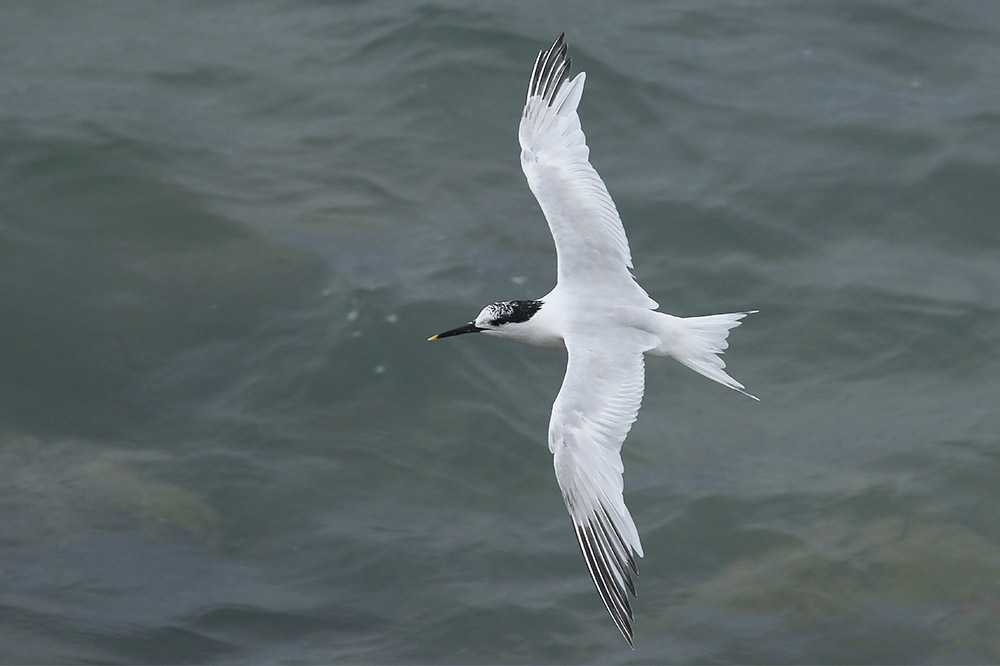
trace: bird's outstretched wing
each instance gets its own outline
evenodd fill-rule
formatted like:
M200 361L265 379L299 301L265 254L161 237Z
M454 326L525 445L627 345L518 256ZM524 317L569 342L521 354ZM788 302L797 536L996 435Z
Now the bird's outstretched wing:
M629 272L632 265L628 241L615 205L604 183L589 161L589 151L577 111L584 87L585 74L581 73L569 81L570 59L566 57L567 47L562 34L549 49L540 52L533 69L519 130L522 169L548 223L556 245L558 264L558 281L561 286L598 284L615 290L618 301L653 308L657 306L634 280Z
M631 622L633 615L627 593L635 594L632 575L637 573L632 553L643 556L637 529L624 503L621 446L639 411L644 388L644 368L641 348L614 351L599 338L571 337L566 340L568 355L566 375L553 407L549 428L549 446L554 456L555 472L585 559L596 586L615 623L629 644L633 644Z

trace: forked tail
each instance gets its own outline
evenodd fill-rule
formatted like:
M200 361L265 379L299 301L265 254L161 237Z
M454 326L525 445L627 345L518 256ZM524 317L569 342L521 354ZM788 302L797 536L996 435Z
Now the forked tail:
M743 385L729 375L724 369L726 365L721 356L728 347L727 338L730 330L740 325L742 318L757 311L743 312L683 318L657 313L670 319L660 321L664 330L661 339L663 344L651 353L672 356L686 366L707 377L754 399L760 399L745 391Z

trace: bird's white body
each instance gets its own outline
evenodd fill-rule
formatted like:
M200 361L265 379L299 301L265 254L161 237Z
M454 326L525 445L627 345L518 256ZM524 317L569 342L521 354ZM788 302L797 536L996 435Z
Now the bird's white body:
M548 435L557 479L570 514L585 561L604 602L623 636L632 645L632 612L626 591L636 594L631 574L637 570L631 553L643 554L637 529L624 501L620 448L639 410L644 386L644 355L671 356L699 373L743 393L743 386L725 372L720 354L728 347L727 335L748 312L682 318L655 311L658 306L634 280L629 243L614 203L591 162L577 111L586 78L582 72L569 81L569 61L562 35L551 48L541 52L536 60L519 129L522 168L549 224L557 249L557 287L538 300L497 302L485 307L473 322L430 339L477 332L541 348L563 350L569 354L565 378L553 406Z
M566 350L566 336L597 327L600 336L612 342L625 336L647 333L652 337L644 338L651 346L641 352L648 355L672 357L705 376L746 394L742 385L724 372L725 363L717 356L728 347L728 331L738 325L741 319L754 311L684 318L618 302L613 296L601 298L598 293L573 293L572 289L557 287L537 301L544 305L527 321L507 324L497 328L486 327L487 321L476 319L484 334L542 349Z

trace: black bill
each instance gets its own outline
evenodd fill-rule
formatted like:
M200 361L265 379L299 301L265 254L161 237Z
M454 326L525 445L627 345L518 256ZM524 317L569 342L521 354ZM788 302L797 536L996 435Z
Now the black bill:
M438 334L427 339L430 341L453 336L470 333L478 332L484 329L476 326L474 322L470 322L469 324Z

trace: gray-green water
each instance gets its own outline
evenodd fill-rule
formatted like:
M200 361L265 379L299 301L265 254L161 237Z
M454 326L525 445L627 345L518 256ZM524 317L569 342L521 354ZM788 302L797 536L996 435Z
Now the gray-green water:
M1000 6L995 2L846 1L581 3L324 3L8 2L0 6L0 662L567 663L940 663L1000 661L1000 73ZM549 407L562 379L563 356L474 337L427 343L427 335L467 322L489 300L542 296L555 279L551 238L519 171L516 126L534 55L565 29L576 69L589 72L581 113L595 163L616 199L631 239L638 278L665 311L685 315L759 308L731 338L728 369L763 401L756 404L665 359L649 359L644 409L625 446L626 498L643 538L634 654L622 641L593 589L555 483L545 439Z

